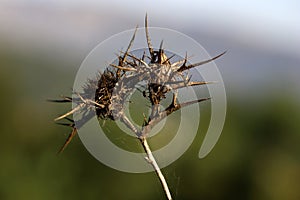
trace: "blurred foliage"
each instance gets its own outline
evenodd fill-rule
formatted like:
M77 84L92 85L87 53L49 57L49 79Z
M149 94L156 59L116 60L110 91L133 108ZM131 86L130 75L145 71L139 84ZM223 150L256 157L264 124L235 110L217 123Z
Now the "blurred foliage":
M164 195L155 173L137 174L130 174L117 171L103 165L90 155L76 136L63 154L57 156L56 152L62 144L70 130L53 124L53 118L67 110L71 105L60 105L46 102L46 98L56 98L63 94L70 94L73 80L76 73L76 67L80 65L82 58L67 60L57 53L34 50L26 52L21 52L2 46L0 52L0 84L2 113L1 117L0 172L0 199L6 200L47 199L142 199L164 199ZM227 118L223 133L219 141L212 152L205 158L200 160L197 155L206 130L209 114L209 104L200 105L204 116L200 126L199 132L192 145L184 155L174 163L163 169L172 191L176 199L217 199L296 200L300 199L300 150L299 146L300 136L300 107L298 102L286 96L293 96L286 91L270 91L263 96L256 99L254 94L246 94L251 97L242 99L230 95L230 86L229 89Z

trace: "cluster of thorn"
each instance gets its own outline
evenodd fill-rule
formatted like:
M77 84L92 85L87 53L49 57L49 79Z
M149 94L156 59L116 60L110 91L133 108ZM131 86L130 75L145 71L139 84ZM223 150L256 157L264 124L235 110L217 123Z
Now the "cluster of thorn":
M186 72L193 68L210 62L222 56L225 52L217 56L207 60L192 64L188 64L187 55L184 59L171 63L171 59L174 55L168 57L163 50L163 43L162 41L158 50L153 50L148 30L147 15L145 21L145 26L146 38L148 46L148 55L145 51L140 59L129 51L134 41L137 29L135 31L125 52L121 53L117 60L117 64L111 64L104 72L99 74L96 80L88 80L83 89L83 93L77 93L75 98L65 97L61 100L53 100L56 102L76 102L77 105L72 110L54 120L68 119L71 123L60 123L72 127L72 131L60 151L64 150L76 133L79 128L92 116L90 109L94 109L98 118L103 119L119 120L125 124L128 128L136 134L139 139L145 138L154 126L167 116L183 107L210 99L204 98L188 102L179 103L177 99L178 89L186 87L208 84L208 82L200 81L195 82L190 80L190 76ZM141 95L151 103L151 111L149 116L144 116L144 123L141 130L134 126L130 120L126 116L124 112L128 101L128 97L135 91L136 87L142 81L147 83ZM167 108L161 110L160 102L165 98L168 93L172 93L172 100ZM83 120L76 123L76 127L73 120L67 117L76 112L83 112Z

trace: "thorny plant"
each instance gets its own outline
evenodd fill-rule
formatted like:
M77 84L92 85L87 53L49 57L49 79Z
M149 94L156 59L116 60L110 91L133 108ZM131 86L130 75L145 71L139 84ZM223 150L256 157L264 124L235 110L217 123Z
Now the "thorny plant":
M167 183L155 159L147 142L147 136L155 125L174 112L184 107L204 101L209 100L209 97L182 103L179 103L177 99L178 89L192 86L196 86L208 84L208 82L200 81L191 81L191 77L187 72L193 68L210 62L222 56L225 52L211 59L192 64L188 64L187 54L184 59L171 63L171 59L174 55L168 57L164 52L162 41L158 50L154 50L149 36L147 14L145 20L145 26L146 38L148 46L148 55L145 51L141 58L136 57L130 50L135 38L137 27L134 33L125 52L123 52L117 58L119 64L112 64L103 72L98 74L96 79L87 80L82 93L76 93L72 97L64 97L60 100L49 100L55 102L76 102L74 108L70 111L56 118L55 122L64 119L69 121L69 123L58 123L62 125L69 126L73 129L58 153L62 152L76 134L78 129L82 127L93 115L92 110L96 111L96 114L99 119L119 120L127 126L137 137L147 155L146 159L153 167L158 176L166 195L167 199L172 199ZM140 81L145 81L146 83L142 96L151 102L151 110L148 117L144 116L144 122L141 128L136 127L128 118L125 113L126 104L128 104L128 97L132 95ZM160 103L164 99L169 92L173 95L172 100L167 108L161 109ZM82 119L75 122L69 116L76 112L82 113Z

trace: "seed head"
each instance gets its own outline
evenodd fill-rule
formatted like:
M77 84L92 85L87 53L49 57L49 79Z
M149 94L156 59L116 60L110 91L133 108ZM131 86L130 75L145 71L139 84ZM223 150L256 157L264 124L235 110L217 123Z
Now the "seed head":
M63 146L61 152L71 140L79 128L88 120L92 117L90 110L94 109L98 118L101 119L119 120L129 127L139 138L146 137L152 128L164 118L182 107L210 99L205 98L183 103L179 103L177 99L178 89L187 87L207 84L208 82L199 81L193 82L187 72L193 68L210 62L222 56L225 52L213 58L193 64L189 64L187 55L182 59L175 62L170 61L176 55L167 56L163 47L163 40L161 43L159 49L154 49L151 43L150 35L148 29L148 22L146 14L145 23L145 31L148 48L140 57L131 52L130 49L134 42L136 34L137 28L134 33L125 52L121 52L121 55L117 56L117 63L110 64L104 72L98 74L95 79L89 79L83 89L83 93L77 94L77 97L72 98L66 97L58 102L75 102L77 106L70 111L55 120L67 119L71 122L68 124L64 124L72 127L72 132ZM141 131L134 127L125 114L125 109L128 102L128 97L131 96L140 82L144 82L144 88L141 92L141 97L147 99L151 105L151 114L144 117L145 121ZM166 98L169 93L174 97L166 109L160 110L161 101ZM83 118L75 125L74 121L67 117L75 112L83 112Z

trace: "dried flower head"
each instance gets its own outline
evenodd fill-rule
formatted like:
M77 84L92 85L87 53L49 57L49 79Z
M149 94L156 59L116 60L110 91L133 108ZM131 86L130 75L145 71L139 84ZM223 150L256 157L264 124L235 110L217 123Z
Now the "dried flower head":
M152 46L148 30L147 14L145 20L145 24L146 38L148 46L148 52L145 51L141 57L136 57L130 50L135 38L137 27L125 52L123 52L117 57L118 63L110 65L103 73L99 73L96 79L87 80L87 82L83 89L83 93L77 93L75 98L65 97L61 100L52 100L55 102L76 102L77 106L70 111L56 118L55 121L66 119L71 123L59 123L72 127L72 131L63 146L59 152L63 151L81 126L91 117L90 110L95 109L97 116L101 119L121 120L128 127L139 137L146 137L152 128L164 118L182 107L210 99L204 98L179 104L177 100L177 90L181 88L200 85L208 84L208 82L200 81L191 81L191 76L186 72L193 68L210 62L222 56L224 52L208 60L192 64L188 64L188 59L186 54L185 58L172 63L171 60L175 55L167 56L163 48L163 40L158 50L155 50ZM142 130L138 130L127 118L124 111L127 102L127 98L134 92L137 84L142 81L146 81L145 88L142 92L143 97L147 99L151 103L152 107L150 116L145 117ZM165 98L168 93L172 93L173 98L168 107L164 110L160 110L160 106L161 100ZM84 116L82 120L75 124L73 120L67 117L76 112L82 112Z

